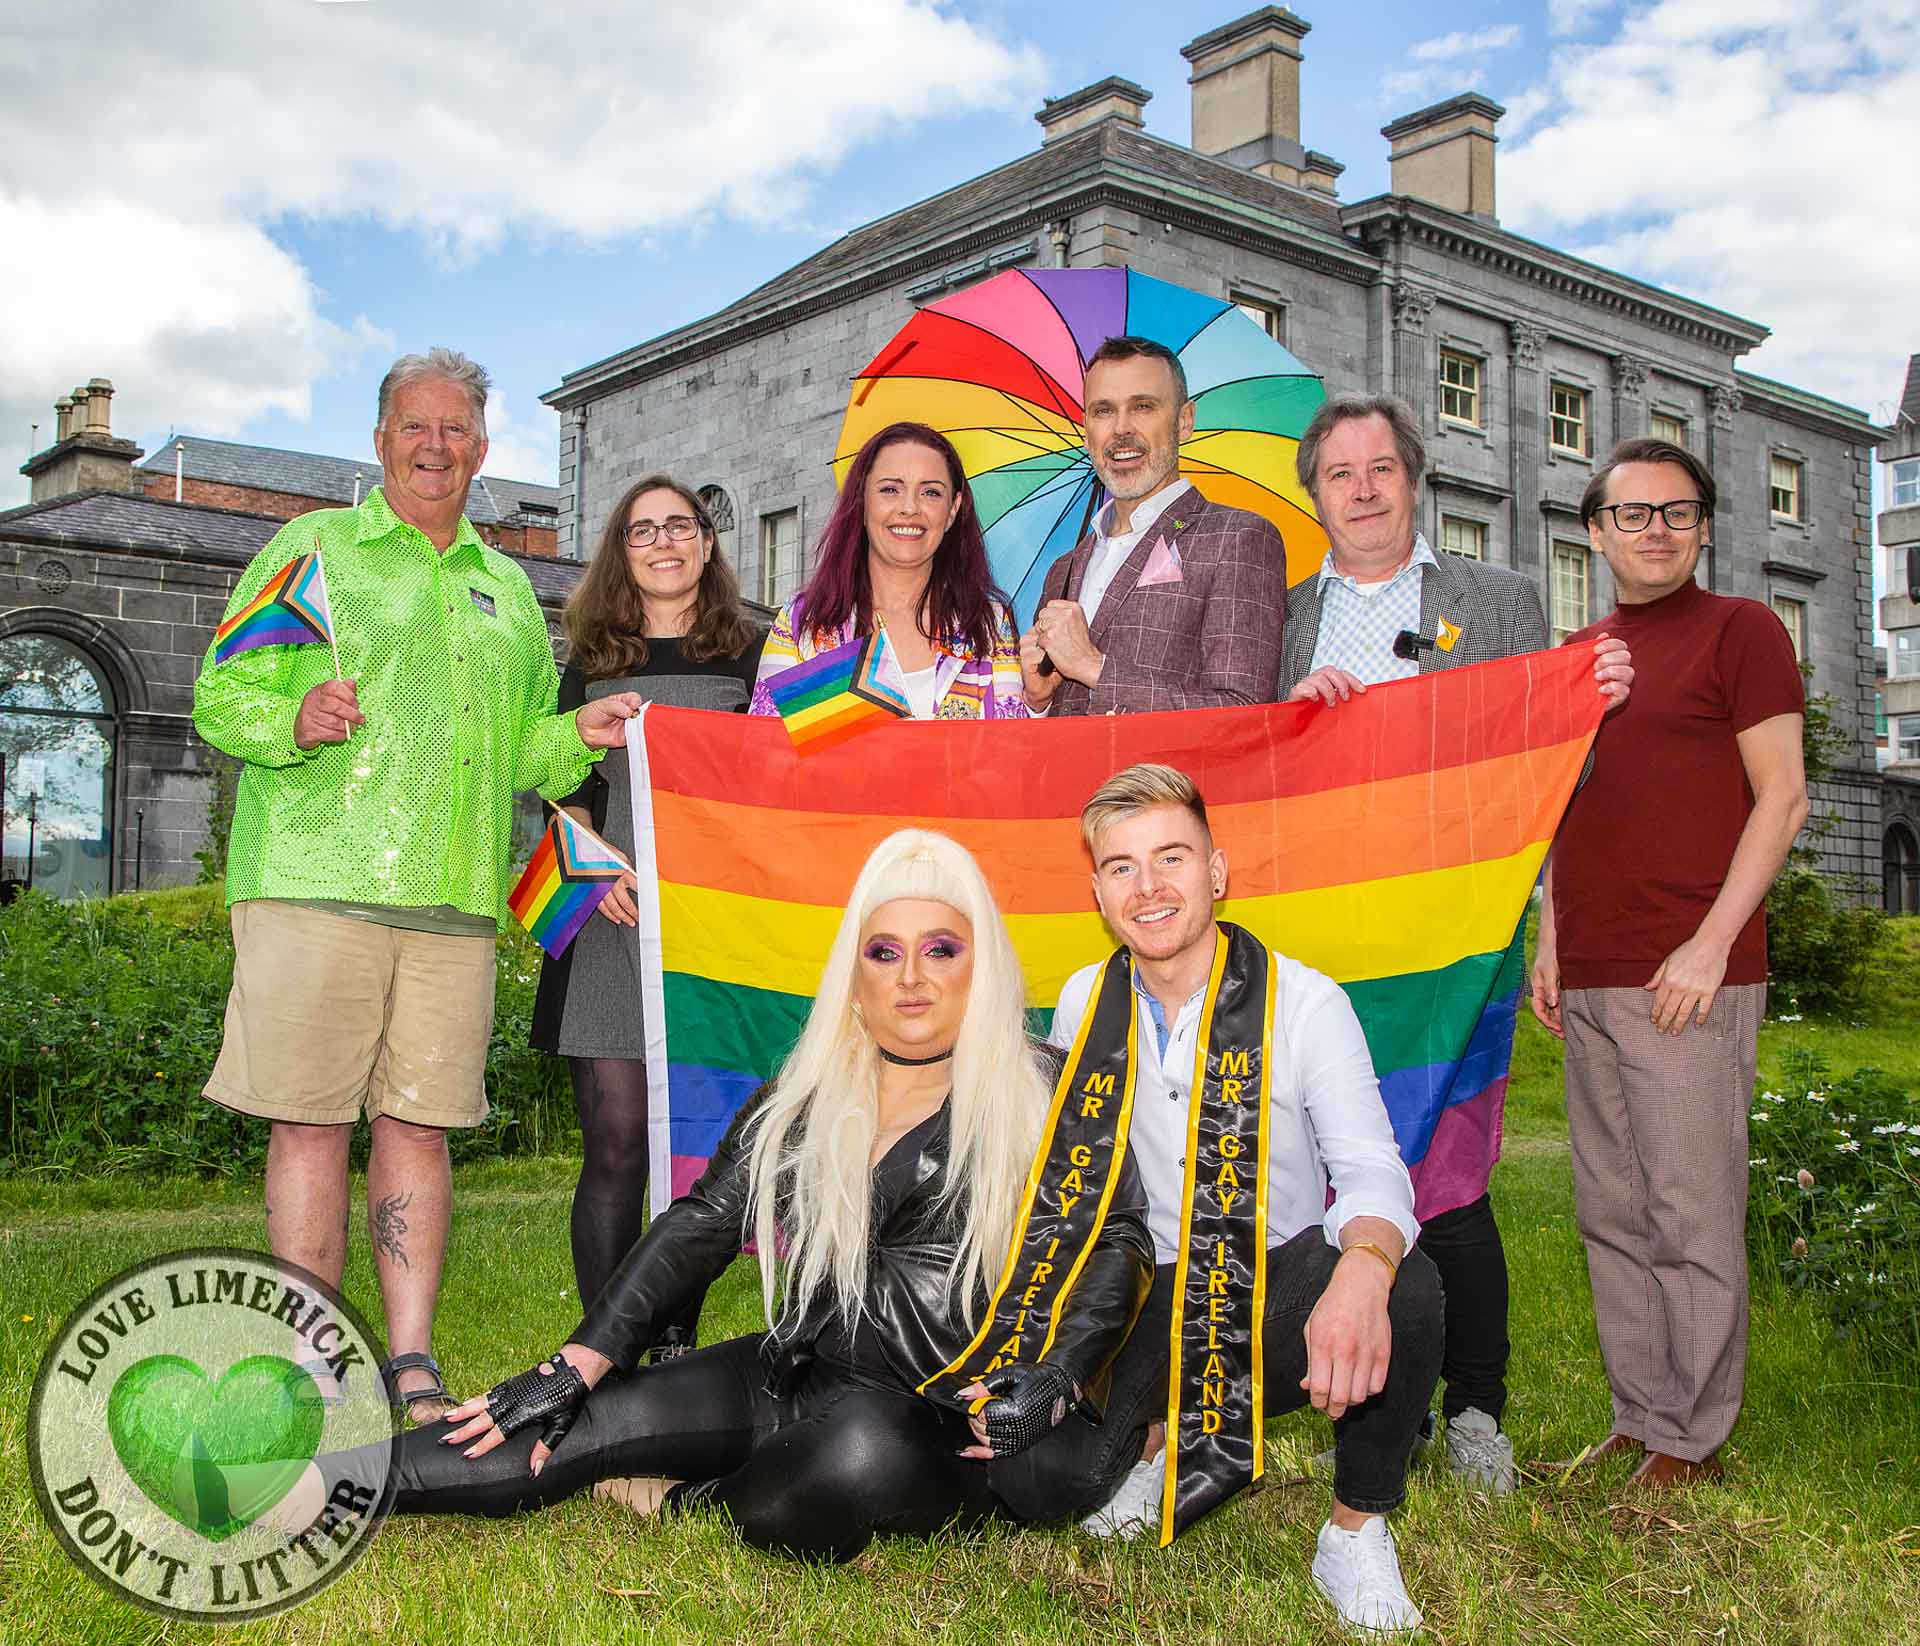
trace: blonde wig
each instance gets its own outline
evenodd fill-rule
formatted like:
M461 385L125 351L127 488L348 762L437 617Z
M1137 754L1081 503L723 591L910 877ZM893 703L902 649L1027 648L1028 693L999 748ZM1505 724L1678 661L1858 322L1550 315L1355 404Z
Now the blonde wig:
M863 1306L870 1238L870 1154L877 1129L880 1060L875 1042L854 1008L854 984L862 932L878 907L900 898L942 902L965 916L973 927L973 976L952 1059L951 1140L942 1205L956 1211L963 1230L948 1284L969 1327L1005 1257L1051 1093L1024 1033L1025 984L1010 938L979 867L962 845L938 833L905 829L882 840L862 868L836 936L807 1022L755 1122L751 1142L749 1223L758 1247L767 1320L776 1324L776 1232L784 1236L786 1280L780 1315L793 1322L823 1301L853 1321Z

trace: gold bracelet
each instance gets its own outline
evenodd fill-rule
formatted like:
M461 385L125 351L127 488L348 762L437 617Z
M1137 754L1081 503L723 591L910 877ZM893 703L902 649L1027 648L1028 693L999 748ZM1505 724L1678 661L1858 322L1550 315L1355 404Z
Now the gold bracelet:
M1342 1255L1357 1251L1367 1252L1386 1266L1389 1271L1391 1285L1393 1280L1397 1280L1398 1265L1383 1247L1373 1241L1357 1241L1343 1248Z

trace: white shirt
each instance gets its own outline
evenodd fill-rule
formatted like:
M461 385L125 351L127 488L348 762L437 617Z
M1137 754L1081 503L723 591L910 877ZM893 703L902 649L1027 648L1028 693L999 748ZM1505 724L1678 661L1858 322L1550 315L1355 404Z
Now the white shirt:
M903 690L916 720L931 720L935 717L937 694L937 664L931 663L926 667L915 671L900 670L900 678Z
M1411 1183L1395 1142L1360 1025L1345 992L1324 975L1276 953L1269 957L1275 972L1266 1244L1271 1248L1318 1222L1329 1244L1338 1248L1340 1229L1355 1216L1380 1217L1396 1225L1410 1248L1418 1235ZM1137 1056L1130 1143L1149 1201L1149 1221L1159 1264L1177 1262L1183 1206L1188 1110L1204 986L1184 1003L1161 1050L1158 1002L1142 991L1136 971ZM1053 1022L1053 1044L1068 1049L1098 983L1103 962L1076 971L1063 988Z
M1109 535L1106 528L1113 521L1115 504L1111 501L1097 512L1092 523L1096 541L1079 592L1079 602L1090 625L1114 578L1143 535L1156 523L1171 504L1191 489L1189 481L1177 478L1173 483L1136 505L1127 532Z

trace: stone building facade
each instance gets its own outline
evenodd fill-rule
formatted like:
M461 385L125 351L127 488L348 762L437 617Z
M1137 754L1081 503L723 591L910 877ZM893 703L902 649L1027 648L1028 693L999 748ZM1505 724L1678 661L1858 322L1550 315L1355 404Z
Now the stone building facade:
M1886 672L1882 687L1888 736L1882 811L1881 863L1884 906L1892 913L1920 913L1920 353L1910 358L1898 411L1878 454L1884 467L1883 502L1878 534L1885 558L1886 594L1880 603L1880 624L1887 631Z
M1790 627L1851 751L1819 800L1836 824L1822 844L1831 871L1852 881L1880 879L1879 782L1874 770L1869 465L1877 431L1860 411L1738 369L1767 328L1503 230L1497 216L1498 105L1470 92L1390 123L1391 193L1346 205L1336 198L1341 163L1302 144L1298 93L1309 23L1269 5L1189 43L1194 146L1175 145L1143 130L1148 90L1115 77L1044 104L1040 147L1008 164L863 227L707 318L570 373L544 398L562 414L558 552L577 556L596 539L619 492L639 473L666 467L702 489L733 529L729 544L748 592L775 602L791 590L834 495L832 465L850 382L921 304L1010 267L1124 266L1242 304L1336 392L1393 390L1418 409L1433 462L1420 522L1434 546L1475 553L1534 578L1555 631L1571 631L1611 605L1611 580L1577 524L1577 501L1597 458L1628 434L1667 433L1706 458L1721 488L1715 547L1700 576L1714 589L1767 601Z

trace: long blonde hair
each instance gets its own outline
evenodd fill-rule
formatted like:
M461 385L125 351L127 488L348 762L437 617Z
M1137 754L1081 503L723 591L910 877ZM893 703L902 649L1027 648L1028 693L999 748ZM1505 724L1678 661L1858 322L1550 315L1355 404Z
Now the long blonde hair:
M870 1154L877 1127L880 1061L875 1042L852 1008L860 934L877 908L898 898L944 902L966 916L974 931L974 972L952 1059L951 1140L941 1207L956 1210L962 1231L948 1283L969 1326L1004 1258L1051 1094L1024 1034L1025 985L1010 937L978 865L965 849L946 835L903 829L875 847L853 888L807 1022L753 1126L748 1221L758 1246L766 1319L776 1324L776 1230L783 1224L786 1248L785 1315L798 1320L818 1298L829 1301L850 1321L863 1307L870 1238Z

